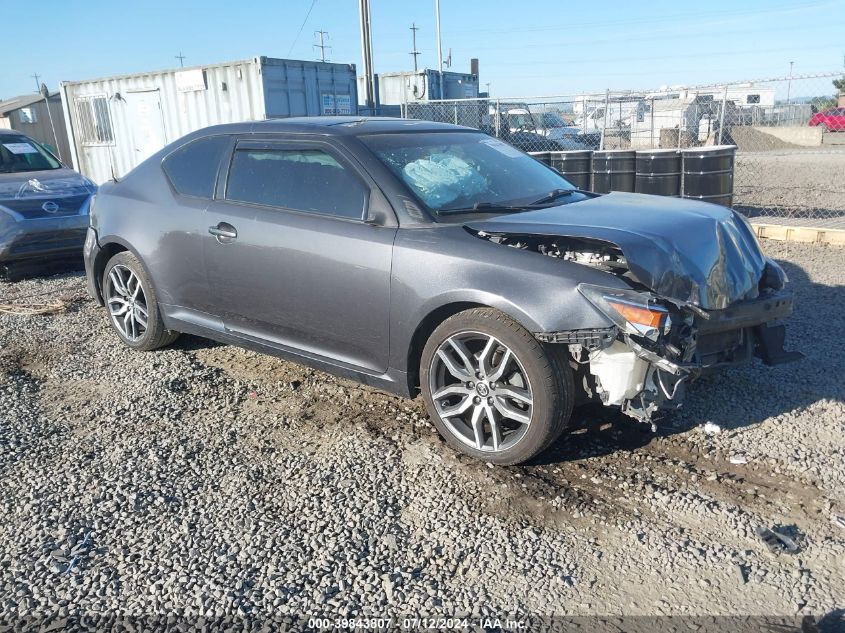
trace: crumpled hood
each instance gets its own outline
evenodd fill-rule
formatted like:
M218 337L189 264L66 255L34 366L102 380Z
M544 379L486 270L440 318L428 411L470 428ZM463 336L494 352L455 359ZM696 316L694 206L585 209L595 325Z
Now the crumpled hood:
M631 272L639 281L656 293L678 301L691 303L705 309L723 309L740 300L758 296L758 286L767 262L747 221L731 209L711 204L676 198L615 192L580 202L466 223L467 228L494 234L535 235L587 238L608 242L620 247Z

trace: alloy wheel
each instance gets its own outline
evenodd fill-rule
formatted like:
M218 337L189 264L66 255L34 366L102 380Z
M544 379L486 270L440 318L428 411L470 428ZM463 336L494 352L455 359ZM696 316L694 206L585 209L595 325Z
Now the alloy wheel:
M493 336L479 332L462 332L451 336L441 343L432 359L429 374L431 397L438 415L454 436L469 447L485 452L500 452L511 448L523 438L531 422L533 402L532 389L523 365L512 350Z
M149 316L147 302L139 278L131 269L119 263L111 269L107 277L106 301L113 323L124 338L131 342L136 342L143 336L147 329Z

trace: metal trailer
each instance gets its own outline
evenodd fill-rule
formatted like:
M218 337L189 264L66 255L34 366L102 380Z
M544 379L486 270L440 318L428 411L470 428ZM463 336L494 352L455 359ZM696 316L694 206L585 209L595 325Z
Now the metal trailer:
M262 56L239 61L142 73L84 81L66 81L61 83L61 93L73 164L76 169L99 184L115 177L120 178L142 161L169 143L195 130L215 124L296 116L358 114L355 65L269 58Z
M65 163L71 164L71 154L61 100L59 92L51 92L46 102L42 95L38 94L26 95L0 102L0 129L5 128L14 129L47 146Z
M412 102L446 99L454 99L477 98L479 94L479 79L477 74L470 74L447 71L443 71L443 97L440 93L440 83L437 71L432 69L426 69L415 72L411 71L407 72L383 73L376 75L376 87L377 103L381 105L403 105ZM359 83L363 85L364 78L359 78Z

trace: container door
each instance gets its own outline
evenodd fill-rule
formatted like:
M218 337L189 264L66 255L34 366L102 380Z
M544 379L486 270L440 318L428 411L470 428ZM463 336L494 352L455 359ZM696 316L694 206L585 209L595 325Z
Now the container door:
M159 90L140 92L130 92L123 95L126 101L132 148L130 161L133 167L137 165L166 145L166 139L161 108Z

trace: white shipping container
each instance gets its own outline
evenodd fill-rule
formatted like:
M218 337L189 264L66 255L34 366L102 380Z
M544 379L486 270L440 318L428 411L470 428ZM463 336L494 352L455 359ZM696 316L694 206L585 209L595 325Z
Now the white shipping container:
M444 97L440 93L440 78L437 72L431 69L424 69L415 73L411 71L390 73L380 73L376 75L378 101L380 105L399 105L421 101L445 99L460 99L477 98L479 93L479 79L477 75L447 71L442 72ZM359 94L363 95L364 77L359 77Z
M205 66L150 72L85 81L61 82L61 91L74 168L99 184L115 177L120 178L142 161L169 143L197 129L218 124L272 118L358 113L355 65L255 57L251 59Z

